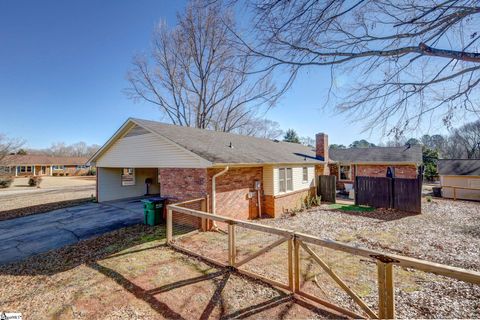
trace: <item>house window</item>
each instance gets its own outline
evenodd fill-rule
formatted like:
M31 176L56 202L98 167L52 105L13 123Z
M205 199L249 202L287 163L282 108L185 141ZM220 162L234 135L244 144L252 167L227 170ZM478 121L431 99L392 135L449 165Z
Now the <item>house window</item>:
M18 172L23 173L29 173L33 171L32 166L18 166L17 169Z
M339 180L351 180L351 166L348 165L346 166L341 165L339 169Z
M90 167L86 165L85 165L78 165L77 164L76 169L86 169Z
M292 168L279 168L279 192L293 191L293 177Z
M64 170L65 168L65 166L63 165L54 165L53 167L52 165L52 170Z
M280 168L279 171L279 192L284 192L286 191L285 180L285 168Z
M123 170L122 168L121 182L122 186L131 186L135 185L135 169L133 168L124 168Z
M307 167L303 167L303 180L301 180L305 183L308 182L308 169Z

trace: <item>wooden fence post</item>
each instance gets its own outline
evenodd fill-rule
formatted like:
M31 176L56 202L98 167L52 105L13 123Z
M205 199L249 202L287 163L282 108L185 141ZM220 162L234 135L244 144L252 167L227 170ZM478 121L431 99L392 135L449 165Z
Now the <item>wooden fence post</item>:
M300 242L299 241L295 236L294 241L294 292L299 292L300 290Z
M290 238L288 241L288 273L289 287L292 292L296 291L295 290L294 285L294 280L293 261L293 253L294 255L293 249L294 245L293 242L293 238Z
M201 231L206 231L208 230L207 223L207 219L205 218L201 218ZM201 201L201 211L203 212L207 212L207 199L209 198L206 198Z
M172 209L171 209L167 207L167 218L166 229L167 244L171 243L173 239L173 218L173 214Z
M236 258L235 229L235 225L229 222L228 227L228 256L229 266L234 267L236 263Z
M377 262L378 276L378 283L379 305L379 311L378 315L380 319L395 319L395 301L394 292L393 269L393 263L386 263L379 261Z

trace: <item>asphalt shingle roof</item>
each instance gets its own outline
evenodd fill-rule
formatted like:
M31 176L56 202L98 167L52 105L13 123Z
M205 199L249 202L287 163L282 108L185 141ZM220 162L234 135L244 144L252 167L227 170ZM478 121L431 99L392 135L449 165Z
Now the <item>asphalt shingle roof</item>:
M314 148L298 144L240 135L231 133L220 132L195 128L178 126L140 119L131 119L137 124L170 140L188 150L213 163L250 164L283 163L323 163L323 159L317 158Z
M329 156L332 161L351 163L384 163L395 162L418 163L418 164L422 163L422 146L412 146L410 147L381 147L359 148L338 149L330 148L329 151Z
M480 176L480 159L439 159L438 162L438 171L439 175L455 175L476 176Z
M45 155L34 155L7 155L2 161L2 165L7 165L11 166L18 165L85 165L89 159L85 157L56 157Z

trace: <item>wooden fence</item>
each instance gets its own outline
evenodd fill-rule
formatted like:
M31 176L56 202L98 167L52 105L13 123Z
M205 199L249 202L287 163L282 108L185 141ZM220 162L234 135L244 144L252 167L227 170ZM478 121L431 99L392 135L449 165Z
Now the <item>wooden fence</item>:
M421 213L421 198L422 180L418 178L416 179L373 177L357 176L355 179L355 205L366 205L379 208L392 208L404 211L419 213Z
M303 297L354 318L395 318L395 295L394 266L398 266L435 274L459 280L480 286L480 272L472 271L398 255L390 254L362 248L297 232L230 218L184 207L181 203L167 206L167 244L176 249L218 265L231 267L240 273L265 282ZM363 259L369 259L376 262L378 293L378 310L374 310L311 248L315 246L332 250L338 254L347 253ZM228 246L227 259L228 263L223 263L194 251L186 249L176 244L179 239L200 233L202 229L181 235L174 235L173 228L177 214L203 220L201 226L212 225L216 222L228 224L227 238ZM300 254L303 249L325 272L362 310L363 315L303 291L300 285L301 266L300 259ZM243 265L267 253L267 252L287 242L288 248L286 256L288 280L284 282L273 280L256 273L241 269ZM279 237L274 242L238 261L237 252L236 227L240 227ZM193 201L205 203L205 199L197 199Z
M336 201L336 176L330 175L328 176L324 175L320 175L319 177L318 175L317 195L321 196L321 200L327 202L335 203Z

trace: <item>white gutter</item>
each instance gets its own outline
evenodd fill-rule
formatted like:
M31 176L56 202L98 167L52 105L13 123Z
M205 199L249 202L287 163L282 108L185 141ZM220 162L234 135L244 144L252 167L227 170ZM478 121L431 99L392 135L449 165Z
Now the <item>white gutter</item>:
M226 173L229 169L229 168L227 165L223 170L215 174L212 178L212 214L216 215L216 178ZM214 220L214 226L216 229L216 225Z

